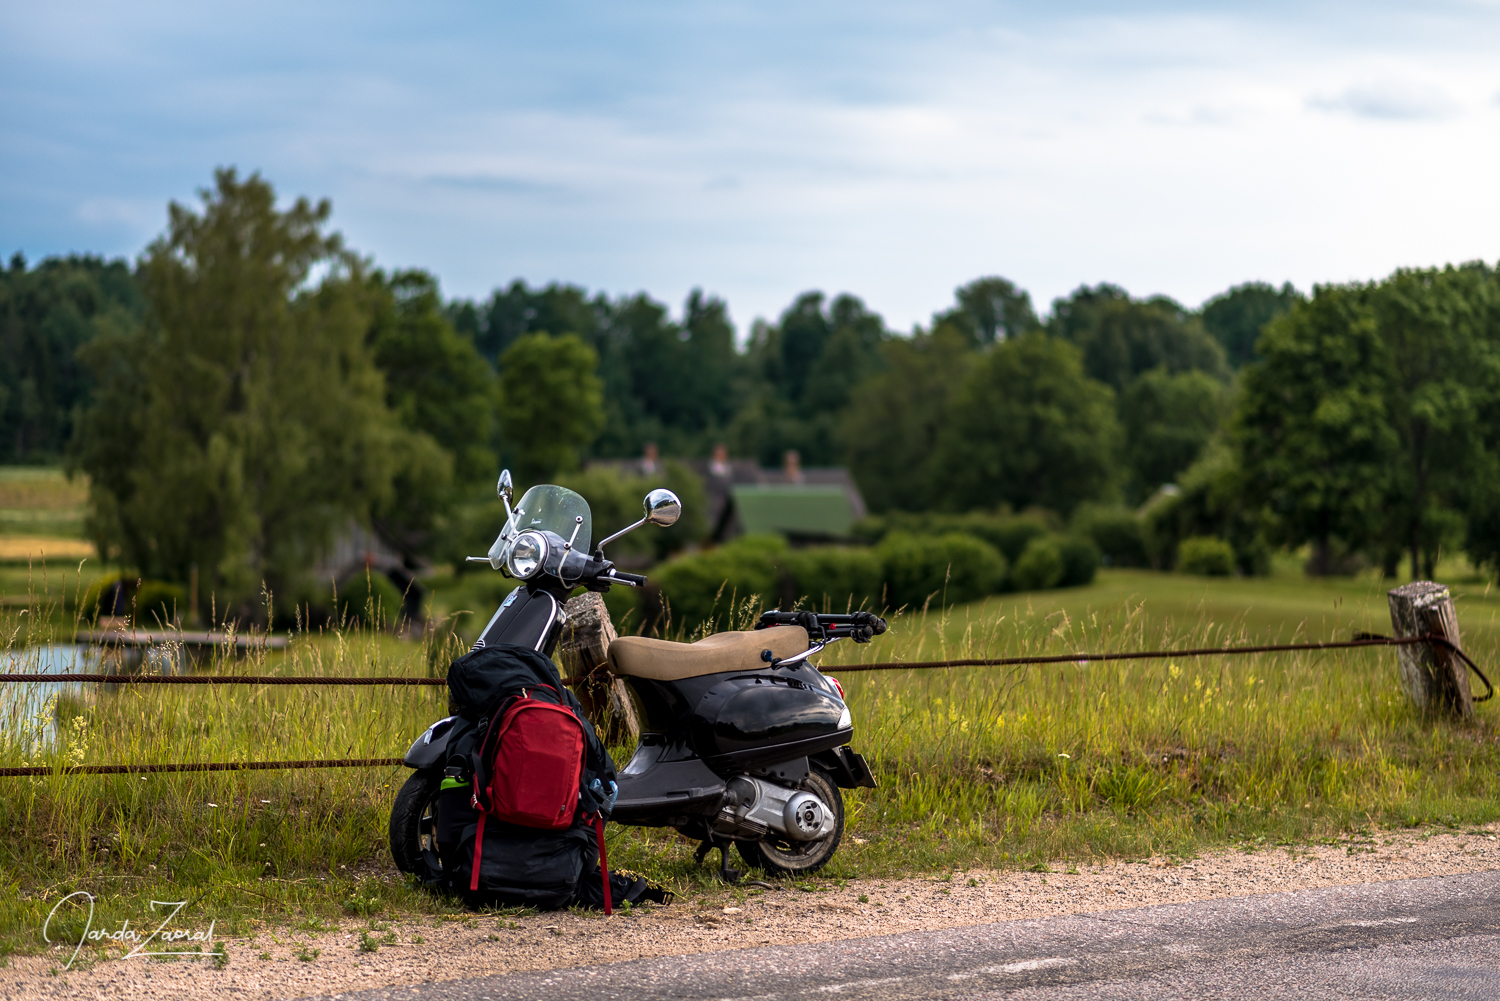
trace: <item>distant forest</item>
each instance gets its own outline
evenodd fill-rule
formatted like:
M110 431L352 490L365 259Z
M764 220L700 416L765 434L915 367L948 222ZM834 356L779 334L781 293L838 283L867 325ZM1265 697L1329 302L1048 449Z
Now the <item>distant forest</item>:
M569 472L588 459L637 457L650 442L666 457L706 457L716 444L770 466L795 449L806 466L848 465L874 513L1045 509L1064 519L1104 508L1133 510L1155 498L1170 502L1155 517L1173 539L1214 536L1231 544L1242 572L1261 570L1272 547L1312 545L1314 573L1410 560L1414 574L1456 548L1494 567L1500 554L1500 283L1487 264L1398 272L1381 281L1315 287L1310 296L1254 281L1232 287L1194 310L1163 296L1136 297L1114 284L1081 286L1040 314L1026 291L997 275L967 281L926 325L896 333L855 294L809 291L739 336L722 299L694 290L678 313L644 293L615 298L574 285L512 282L481 301L443 299L436 277L421 271L388 272L349 250L328 226L328 203L278 210L269 183L222 170L198 209L173 205L171 228L134 262L80 255L28 264L18 253L0 273L0 463L67 462L97 485L90 532L121 558L171 550L149 522L143 471L174 449L228 464L180 474L182 504L235 523L211 531L244 541L249 568L304 559L310 535L271 527L295 503L371 517L417 550L434 548L455 507L487 491L501 464L517 469L523 484ZM271 440L306 443L308 468L352 478L349 486L261 499L236 515L214 514L244 483L277 481L259 455ZM156 572L167 575L190 557L188 542ZM320 262L328 277L306 284ZM1171 543L1154 559L1171 563Z

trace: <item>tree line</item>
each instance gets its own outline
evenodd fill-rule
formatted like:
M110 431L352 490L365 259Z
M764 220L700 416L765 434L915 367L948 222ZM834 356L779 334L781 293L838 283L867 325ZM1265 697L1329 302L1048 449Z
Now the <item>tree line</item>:
M1314 572L1339 572L1360 561L1429 571L1438 554L1465 546L1477 562L1500 563L1500 507L1494 499L1500 334L1495 271L1484 265L1396 273L1383 281L1315 287L1311 296L1257 282L1234 287L1193 311L1165 297L1138 298L1111 284L1081 287L1039 315L1026 291L993 276L957 288L953 303L908 334L896 334L855 295L807 292L739 340L724 301L694 290L678 315L645 294L612 297L573 285L514 282L483 300L444 300L434 277L419 270L387 271L343 245L326 201L279 208L269 182L222 169L196 208L172 204L167 229L133 264L80 255L28 265L18 254L0 274L0 462L65 461L91 478L89 532L107 557L157 578L184 582L197 566L206 592L252 594L262 585L287 593L349 518L369 523L413 560L437 554L507 464L524 484L568 474L588 459L636 457L652 442L667 456L706 456L716 443L770 466L793 448L807 465L848 465L876 514L1041 509L1102 524L1145 506L1157 541L1143 558L1170 567L1181 539L1221 538L1247 573L1263 568L1270 548L1312 544Z

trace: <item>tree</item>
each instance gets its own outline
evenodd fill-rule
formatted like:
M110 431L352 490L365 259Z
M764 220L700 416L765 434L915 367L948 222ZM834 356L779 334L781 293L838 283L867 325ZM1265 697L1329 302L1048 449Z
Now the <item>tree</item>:
M841 429L850 468L872 513L892 510L927 511L938 505L933 486L937 470L937 448L948 419L950 399L963 371L979 357L970 346L969 337L945 322L929 333L919 332L911 338L891 338L883 347L887 368L862 382L854 392Z
M62 456L71 435L75 409L85 403L92 389L91 375L77 354L102 329L132 330L140 323L145 303L126 262L84 255L49 259L29 270L22 255L16 254L7 269L0 268L0 462L25 462Z
M1500 362L1500 293L1494 272L1480 263L1435 270L1399 270L1369 290L1369 304L1384 347L1385 415L1397 446L1386 465L1386 494L1381 510L1386 554L1406 548L1413 578L1433 576L1440 551L1460 545L1464 530L1463 508L1474 496L1473 483L1487 464L1486 439L1495 435L1481 419L1493 406Z
M1119 391L1142 372L1161 367L1172 373L1197 370L1222 378L1227 372L1221 347L1204 331L1200 321L1166 296L1134 301L1116 286L1102 285L1092 289L1081 287L1067 300L1054 301L1049 331L1078 346L1083 353L1084 372Z
M573 334L597 350L609 320L611 306L604 295L589 296L582 287L554 283L534 291L519 279L503 291L497 288L483 305L460 301L449 306L449 312L459 332L470 338L483 356L494 362L523 334L548 331L558 334Z
M206 608L209 590L233 601L249 601L263 581L273 592L291 588L339 528L388 501L400 458L436 447L405 430L385 404L383 379L365 342L371 315L369 287L358 260L344 251L339 236L323 231L332 208L302 199L278 212L272 186L254 174L242 181L233 169L216 171L214 189L203 191L201 214L173 202L167 232L151 244L139 265L140 283L150 305L149 323L139 331L110 331L85 350L101 389L84 416L71 461L91 477L89 530L101 551L151 576L184 582L196 564ZM307 288L308 275L321 264L330 270L315 287Z
M456 333L443 308L436 279L423 271L409 270L392 273L372 272L368 285L374 318L366 339L385 378L386 401L405 427L419 435L406 438L390 500L372 513L379 534L409 558L430 554L437 522L457 497L481 483L491 485L499 466L494 451L498 379L470 341Z
M841 415L857 385L884 366L881 346L888 337L880 315L870 312L858 298L843 293L828 303L820 291L801 294L774 325L756 323L747 350L749 367L757 383L734 422L730 436L742 454L754 454L765 464L776 464L786 449L797 449L806 465L832 464L841 454L837 437Z
M598 354L574 335L554 336L541 332L522 335L501 356L499 417L504 441L517 457L517 479L522 485L550 481L559 473L576 469L580 451L590 444L603 426L602 386L596 373Z
M1171 481L1194 462L1222 424L1226 409L1226 388L1220 381L1198 370L1173 374L1159 367L1136 377L1119 397L1118 409L1125 436L1125 455L1132 481L1130 491L1137 502L1145 499L1156 488Z
M999 344L974 362L955 393L939 446L936 483L943 507L955 510L1040 505L1066 514L1082 502L1105 497L1113 487L1120 435L1111 389L1086 377L1078 348L1037 331Z
M978 278L955 291L957 306L934 317L934 327L948 323L966 336L975 347L1015 337L1040 326L1028 293L1006 279L996 276Z
M1319 286L1311 297L1268 325L1259 342L1260 360L1246 367L1234 432L1246 476L1243 482L1250 498L1266 507L1273 518L1273 541L1293 545L1313 543L1312 572L1326 572L1334 564L1336 543L1357 550L1375 540L1389 464L1397 443L1386 414L1386 354L1364 286Z
M1223 347L1228 363L1236 369L1256 358L1255 344L1266 324L1289 310L1303 296L1288 282L1279 289L1265 282L1250 282L1236 286L1206 302L1201 311L1204 328Z

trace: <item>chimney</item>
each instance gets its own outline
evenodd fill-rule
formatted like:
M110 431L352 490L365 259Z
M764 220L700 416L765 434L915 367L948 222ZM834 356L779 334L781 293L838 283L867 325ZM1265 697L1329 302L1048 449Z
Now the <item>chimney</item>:
M804 481L800 463L800 453L796 450L787 450L784 454L783 472L787 483L800 484Z
M646 475L650 475L656 473L658 469L659 452L656 442L650 442L645 445L644 456L641 465L642 472Z
M709 467L711 474L717 477L729 477L731 470L727 446L721 443L714 446Z

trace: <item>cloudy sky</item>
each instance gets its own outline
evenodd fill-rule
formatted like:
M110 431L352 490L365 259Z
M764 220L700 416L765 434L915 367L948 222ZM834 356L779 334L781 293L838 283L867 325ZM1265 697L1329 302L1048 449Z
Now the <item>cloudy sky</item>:
M1029 289L1040 307L1082 283L1114 281L1138 294L1167 293L1190 305L1246 279L1311 283L1376 277L1400 266L1500 258L1500 14L1496 3L1028 3L515 3L126 4L0 1L0 252L137 254L163 228L167 200L192 200L220 164L261 171L283 194L332 198L336 228L380 265L429 268L450 295L479 296L513 279L570 281L617 294L642 290L677 306L695 285L726 298L741 329L810 288L856 293L900 330L927 319L967 279L999 273Z

